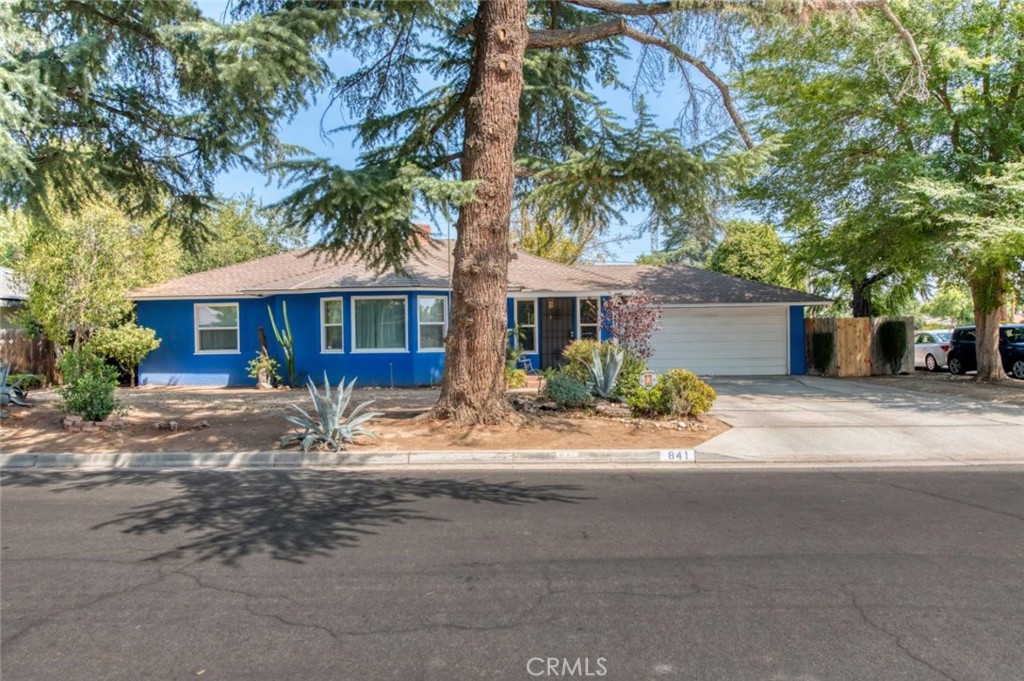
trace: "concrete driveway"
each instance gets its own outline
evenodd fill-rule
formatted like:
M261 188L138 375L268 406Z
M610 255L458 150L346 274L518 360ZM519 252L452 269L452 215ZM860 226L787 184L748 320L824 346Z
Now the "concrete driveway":
M1024 463L1024 409L1017 405L1002 405L975 399L920 393L844 380L815 377L761 377L745 379L720 378L710 381L720 396L710 415L728 423L732 429L698 447L698 459L712 459L791 462L900 462Z

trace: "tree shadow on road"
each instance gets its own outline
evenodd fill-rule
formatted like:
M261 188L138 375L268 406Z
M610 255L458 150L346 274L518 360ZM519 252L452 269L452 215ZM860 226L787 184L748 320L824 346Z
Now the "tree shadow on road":
M578 485L529 485L516 482L490 482L478 479L399 477L365 473L255 470L242 472L214 471L155 472L135 471L108 471L91 473L35 472L4 472L2 486L50 488L53 493L87 492L105 488L172 483L176 495L139 505L89 529L118 528L127 535L183 534L187 541L145 559L151 561L189 557L202 561L215 560L231 566L250 555L267 554L274 559L301 563L312 557L329 555L340 549L357 546L363 537L377 534L386 527L409 522L448 522L415 507L414 503L435 498L511 506L548 502L578 503L587 499Z

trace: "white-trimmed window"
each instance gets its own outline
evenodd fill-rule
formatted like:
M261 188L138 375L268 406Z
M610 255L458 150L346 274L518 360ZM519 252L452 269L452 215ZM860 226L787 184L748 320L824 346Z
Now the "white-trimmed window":
M447 298L443 296L421 296L417 297L419 331L418 346L420 351L444 351L444 343L447 332L448 317Z
M353 352L384 352L407 351L406 297L352 297L353 314Z
M239 352L239 308L237 303L223 303L209 304L197 303L194 308L196 336L195 340L196 354L226 354Z
M515 303L515 324L520 332L519 336L516 340L520 345L523 352L533 353L537 351L537 345L536 330L537 326L536 317L537 304L535 299L517 299Z
M339 353L344 351L343 332L343 298L321 298L321 305L321 348L323 353Z
M578 302L578 314L579 336L580 339L600 340L600 298L580 298Z

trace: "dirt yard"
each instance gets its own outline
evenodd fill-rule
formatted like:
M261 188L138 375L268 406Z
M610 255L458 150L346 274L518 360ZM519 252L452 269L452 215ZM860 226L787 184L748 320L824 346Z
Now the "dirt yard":
M976 382L973 375L963 376L956 376L944 371L932 372L917 370L914 374L902 376L879 376L854 380L871 384L888 386L916 392L945 395L988 401L1001 404L1018 404L1024 406L1024 381L1012 378L993 384Z
M289 405L296 404L310 411L311 401L306 390L260 392L253 389L202 389L182 388L119 389L118 398L130 408L123 431L68 433L61 428L62 413L55 407L57 396L50 391L35 391L28 396L35 406L30 409L11 409L12 418L0 420L0 453L68 452L73 453L123 452L254 451L280 449L279 439L291 428L283 415L296 412ZM684 430L675 422L639 422L617 415L543 413L525 416L526 425L453 429L424 417L439 393L433 389L359 389L353 397L353 405L373 398L373 408L385 414L370 424L381 439L360 441L352 450L361 452L384 451L498 450L572 449L691 448L727 429L726 425L710 417L687 423ZM177 430L161 429L157 425L177 421ZM529 400L534 391L519 395Z

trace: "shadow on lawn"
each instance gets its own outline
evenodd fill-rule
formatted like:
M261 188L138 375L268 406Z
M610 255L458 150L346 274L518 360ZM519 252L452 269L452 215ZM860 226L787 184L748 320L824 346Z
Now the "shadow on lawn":
M149 472L141 471L109 471L90 473L34 472L5 472L0 482L3 486L52 488L53 493L82 492L122 486L173 483L177 495L137 506L89 529L117 528L129 535L180 533L191 536L191 540L146 558L150 561L188 557L234 565L248 555L267 553L274 559L300 563L311 557L329 555L336 550L357 546L362 537L376 534L390 525L416 521L447 522L412 506L415 502L436 498L513 506L543 502L576 503L590 498L578 495L583 488L577 485L527 485L514 482L493 483L478 479L397 477L355 473L262 470L239 472L215 471Z

